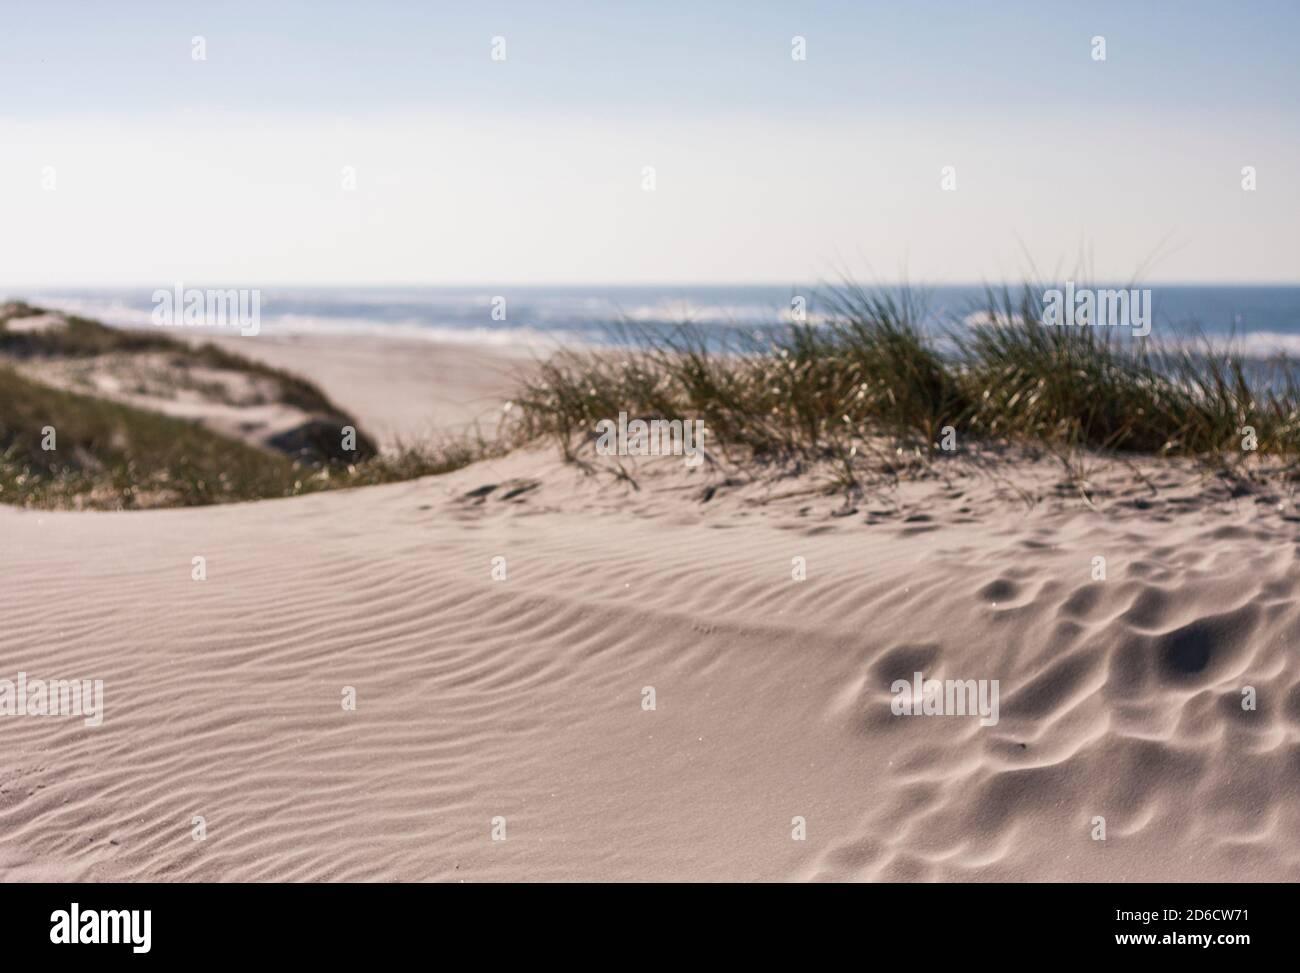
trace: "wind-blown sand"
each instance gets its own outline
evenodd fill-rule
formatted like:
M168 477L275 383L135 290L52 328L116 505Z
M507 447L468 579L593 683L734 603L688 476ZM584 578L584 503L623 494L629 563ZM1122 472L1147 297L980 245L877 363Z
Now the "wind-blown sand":
M1050 462L947 463L943 475L867 496L852 513L802 480L742 484L734 472L661 459L635 465L636 486L561 463L554 448L538 448L440 477L382 487L223 507L119 513L50 513L2 508L0 677L103 679L104 724L37 716L0 718L0 877L12 880L493 880L497 879L1300 880L1300 518L1289 494L1242 495L1185 467L1112 465L1094 474L1094 511ZM486 352L368 342L361 364L327 341L316 358L305 340L278 364L302 372L365 422L392 409L386 438L424 421L404 391L438 376L419 401L435 429L507 394ZM928 678L999 679L1000 719L892 716L890 684L919 670ZM190 580L193 556L206 557L207 581ZM806 818L807 840L791 840L793 817ZM492 580L492 558L505 557L506 581ZM791 579L794 557L806 558L807 580ZM1244 686L1255 687L1258 709L1241 708ZM492 841L493 818L505 817L506 841ZM356 711L341 707L344 686L356 688ZM1106 557L1106 581L1091 578L1096 556ZM642 709L643 687L654 687L656 709ZM1096 816L1106 818L1106 841L1093 840ZM194 816L205 819L206 840L193 840Z

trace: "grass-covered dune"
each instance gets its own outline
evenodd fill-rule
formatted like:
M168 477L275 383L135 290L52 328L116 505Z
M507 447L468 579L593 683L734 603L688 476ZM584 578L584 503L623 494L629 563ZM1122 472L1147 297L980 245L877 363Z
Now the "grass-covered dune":
M62 315L53 327L23 328L47 311L17 303L0 307L0 503L46 508L130 509L139 507L184 506L291 496L319 490L387 482L456 469L491 451L490 445L477 439L413 446L381 455L357 423L311 382L211 344L192 345L161 334L112 328L88 319ZM112 362L117 369L138 359L167 376L228 375L255 381L280 404L302 414L303 422L268 439L263 448L163 412L76 389L58 387L33 377L43 367L66 362ZM340 432L350 425L356 431L347 450ZM225 389L205 389L220 399Z
M864 443L885 435L896 446L921 454L938 453L945 443L1020 442L1060 449L1198 457L1217 462L1254 454L1294 458L1300 451L1300 397L1287 362L1276 362L1271 381L1249 376L1241 361L1204 343L1158 345L1141 339L1125 340L1106 327L1049 327L1042 324L1030 287L1017 299L1007 292L989 294L984 324L936 337L921 330L918 302L910 292L879 294L846 285L830 293L827 321L791 327L721 352L712 348L701 330L684 327L668 335L645 335L641 348L623 353L568 351L543 362L515 399L526 435L555 437L568 452L575 440L592 436L596 422L626 411L631 418L703 418L713 445L742 447L753 456L779 459L825 456L851 464Z
M23 506L129 508L138 506L195 505L256 497L288 496L315 486L305 465L218 435L197 424L101 399L60 390L27 379L9 367L0 372L0 501Z
M160 333L109 327L97 321L73 315L61 315L65 324L61 327L28 331L9 327L7 323L46 314L45 310L20 302L14 302L0 307L0 355L20 361L43 358L89 358L116 353L137 354L156 352L169 354L175 365L189 367L200 366L262 376L273 380L280 390L281 400L309 412L346 416L315 385L293 374L236 354L211 343L192 345ZM364 457L374 453L373 445L363 439L359 454Z
M126 331L72 316L59 328L22 328L10 324L45 312L15 303L0 309L0 502L33 506L118 508L200 504L276 497L443 473L529 442L553 440L569 458L591 445L599 422L625 413L638 419L704 419L707 452L782 469L829 462L834 485L856 484L867 463L915 466L974 445L1024 444L1067 457L1077 452L1192 457L1223 467L1253 456L1274 457L1287 470L1300 452L1300 394L1287 361L1265 372L1209 345L1122 339L1105 327L1048 327L1040 323L1033 292L990 294L982 324L941 336L926 332L914 294L870 292L846 285L831 292L824 321L776 329L722 350L702 328L634 335L624 350L571 350L552 355L519 375L512 405L492 440L469 436L379 454L361 430L353 453L338 453L338 429L354 422L311 382L212 345L194 345L150 332ZM157 410L44 382L31 369L43 360L115 362L123 356L161 356L166 375L236 374L270 387L278 401L312 420L254 446ZM45 431L56 431L57 448L46 449Z

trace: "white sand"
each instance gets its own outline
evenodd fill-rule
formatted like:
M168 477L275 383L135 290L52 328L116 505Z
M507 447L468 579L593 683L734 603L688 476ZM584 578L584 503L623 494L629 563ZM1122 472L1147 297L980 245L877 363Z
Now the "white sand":
M334 335L261 335L247 338L213 329L194 336L180 331L181 337L221 343L226 349L299 375L316 383L335 403L355 417L365 430L383 447L472 430L476 424L485 436L494 432L515 370L530 363L533 357L522 349L511 355L466 345L444 344L409 338L377 339Z
M684 472L678 459L639 464L637 488L565 467L548 447L419 482L228 507L122 513L42 513L0 508L5 623L0 629L0 677L103 679L106 716L96 729L74 718L0 716L0 879L457 880L461 879L1300 880L1300 526L1290 496L1235 497L1220 483L1150 466L1150 486L1121 465L1096 473L1096 512L1082 503L1048 462L1001 468L1017 489L968 466L864 500L850 516L801 481L728 488L721 470ZM386 438L425 420L456 425L506 395L489 354L440 346L246 343L246 349L307 375ZM929 678L1000 680L1000 719L892 716L889 684L920 670ZM206 557L207 581L190 580L193 556ZM1091 580L1093 557L1107 558L1107 580ZM1241 709L1243 686L1257 690L1258 710ZM791 580L793 557L806 558L807 581ZM507 581L491 579L492 558L506 558ZM806 818L807 840L791 840L793 817ZM493 818L506 818L506 841L492 841ZM655 687L656 710L642 709L642 688ZM347 686L358 694L355 713L340 706ZM1106 841L1092 840L1096 816L1106 818ZM205 819L206 840L193 840L194 816Z

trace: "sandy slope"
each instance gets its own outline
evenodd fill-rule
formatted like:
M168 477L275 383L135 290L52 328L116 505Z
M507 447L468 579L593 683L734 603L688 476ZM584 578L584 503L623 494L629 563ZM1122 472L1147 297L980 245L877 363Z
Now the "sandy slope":
M216 342L236 353L285 369L315 382L339 406L357 418L363 429L383 447L471 430L476 424L486 436L494 431L511 382L512 371L530 362L534 355L522 348L509 353L465 345L445 344L405 337L379 341L370 338L344 335L261 334L250 338L209 328L198 333L176 332L192 340Z
M723 470L685 472L676 459L637 466L638 490L605 475L587 476L543 449L415 483L231 507L127 513L39 513L0 508L5 625L0 626L0 677L103 678L107 705L102 727L51 717L0 717L0 875L9 879L884 879L1295 880L1300 878L1300 523L1290 496L1242 496L1182 471L1099 470L1093 512L1046 462L1009 468L1016 488L969 465L862 500L851 514L799 483L728 485ZM968 717L893 717L889 684L919 669L928 677L1001 680L1000 723L989 728ZM194 555L207 558L207 581L189 579ZM1107 557L1107 581L1091 580L1093 557ZM806 817L807 840L791 840L792 817ZM806 558L807 581L791 579L791 558ZM1258 710L1240 708L1245 685L1257 689ZM192 840L193 816L205 817L207 840ZM1107 840L1091 840L1096 815L1106 817ZM506 841L491 840L495 816L506 818ZM355 713L340 706L346 686L357 689ZM506 581L490 576L496 556L506 558ZM642 709L642 688L653 686L657 709Z

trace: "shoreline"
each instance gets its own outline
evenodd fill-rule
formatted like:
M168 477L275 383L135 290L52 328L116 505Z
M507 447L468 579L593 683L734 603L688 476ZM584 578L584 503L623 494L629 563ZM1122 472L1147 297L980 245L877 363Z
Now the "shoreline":
M813 310L817 300L826 296L827 284L797 288L772 285L689 285L493 286L266 287L263 291L292 295L274 303L282 305L305 296L324 299L357 293L370 301L351 315L332 315L311 304L299 310L277 312L266 301L262 335L282 340L346 338L397 340L469 347L525 360L566 348L585 350L627 346L594 340L606 323L617 323L624 314L629 322L667 328L690 320L707 330L734 327L741 331L790 324L790 295L798 293L810 299L808 321L821 321L823 312ZM1156 293L1154 332L1142 341L1172 352L1198 341L1202 330L1218 349L1263 365L1280 354L1300 360L1300 284L1217 284L1148 282L1142 289ZM934 314L923 322L923 329L936 335L947 329L962 333L979 326L988 309L980 298L984 285L952 284L906 288L914 296L926 296ZM120 298L95 300L56 294L32 297L30 302L63 312L94 318L116 327L150 330L148 305L125 306ZM512 304L509 320L541 324L488 324L493 290L524 295L517 300L541 302L522 313ZM411 316L386 321L389 295ZM189 330L204 335L218 335L220 328L198 325ZM1176 295L1174 316L1162 310L1169 294ZM883 293L904 293L904 285L878 285ZM731 306L737 295L749 293L752 303ZM465 299L474 296L475 316L467 318ZM586 306L591 302L608 304L599 315ZM1012 294L1019 295L1023 280L1009 286ZM544 304L548 297L563 302L554 307ZM1071 282L1062 280L1047 286L1062 287ZM619 297L636 298L626 306Z

